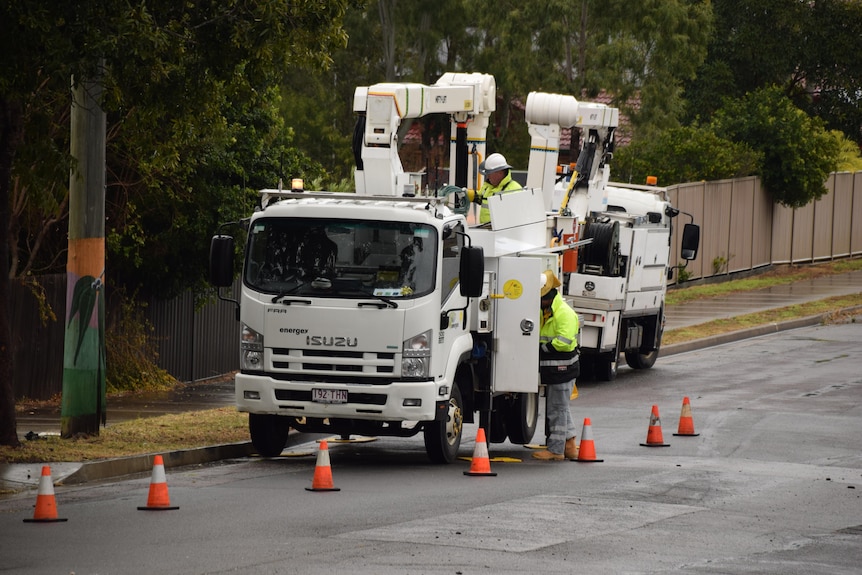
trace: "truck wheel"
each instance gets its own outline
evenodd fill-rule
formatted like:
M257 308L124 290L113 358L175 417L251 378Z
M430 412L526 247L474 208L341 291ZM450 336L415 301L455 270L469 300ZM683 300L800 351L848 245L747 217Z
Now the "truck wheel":
M284 448L288 438L292 418L283 416L251 413L249 417L249 427L252 444L261 457L278 457Z
M519 393L511 404L507 414L506 427L510 443L522 445L531 442L536 429L538 420L538 410L539 404L538 393Z
M659 353L658 349L651 352L644 354L637 352L639 351L629 352L625 352L625 358L628 366L634 369L650 369L655 363Z
M659 354L663 332L663 309L655 320L657 322L659 331L655 349L647 353L640 353L639 350L625 352L625 357L627 365L634 369L650 369L655 363Z
M598 359L597 359L593 365L596 379L600 381L613 381L617 377L618 358L615 354L614 356Z
M493 398L493 408L490 417L490 421L487 427L488 433L488 441L491 443L500 443L504 442L507 436L507 427L509 418L508 414L511 406L506 396L501 395Z
M424 436L426 452L433 463L450 463L456 458L460 445L462 435L464 414L461 394L458 384L453 386L449 402L447 415L445 420L437 420L425 423Z

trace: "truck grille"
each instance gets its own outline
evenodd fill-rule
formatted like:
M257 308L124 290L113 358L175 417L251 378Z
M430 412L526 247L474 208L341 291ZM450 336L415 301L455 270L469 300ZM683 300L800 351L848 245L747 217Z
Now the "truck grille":
M384 374L391 375L395 373L395 353L366 352L323 349L301 349L273 348L271 360L272 371L330 374L334 373L366 375Z

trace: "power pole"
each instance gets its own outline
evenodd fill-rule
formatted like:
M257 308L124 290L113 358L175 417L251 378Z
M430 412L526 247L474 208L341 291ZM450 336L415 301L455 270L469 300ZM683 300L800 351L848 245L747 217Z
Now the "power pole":
M61 415L61 436L67 439L80 433L98 436L100 425L106 420L105 357L105 170L106 116L101 107L103 86L100 78L72 82L71 131L71 154L75 162L70 173L69 230L68 245L66 319Z

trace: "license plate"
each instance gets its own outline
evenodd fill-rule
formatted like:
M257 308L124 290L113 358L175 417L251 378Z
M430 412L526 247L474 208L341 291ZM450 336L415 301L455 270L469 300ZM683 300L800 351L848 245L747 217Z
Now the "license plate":
M345 389L326 389L312 388L312 401L320 403L346 403L348 398L348 391Z

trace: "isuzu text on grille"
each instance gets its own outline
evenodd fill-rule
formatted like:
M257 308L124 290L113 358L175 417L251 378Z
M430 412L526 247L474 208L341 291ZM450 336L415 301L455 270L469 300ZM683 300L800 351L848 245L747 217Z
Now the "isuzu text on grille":
M337 336L332 337L322 336L306 336L306 345L311 346L347 347L357 347L358 343L358 338L354 338Z

